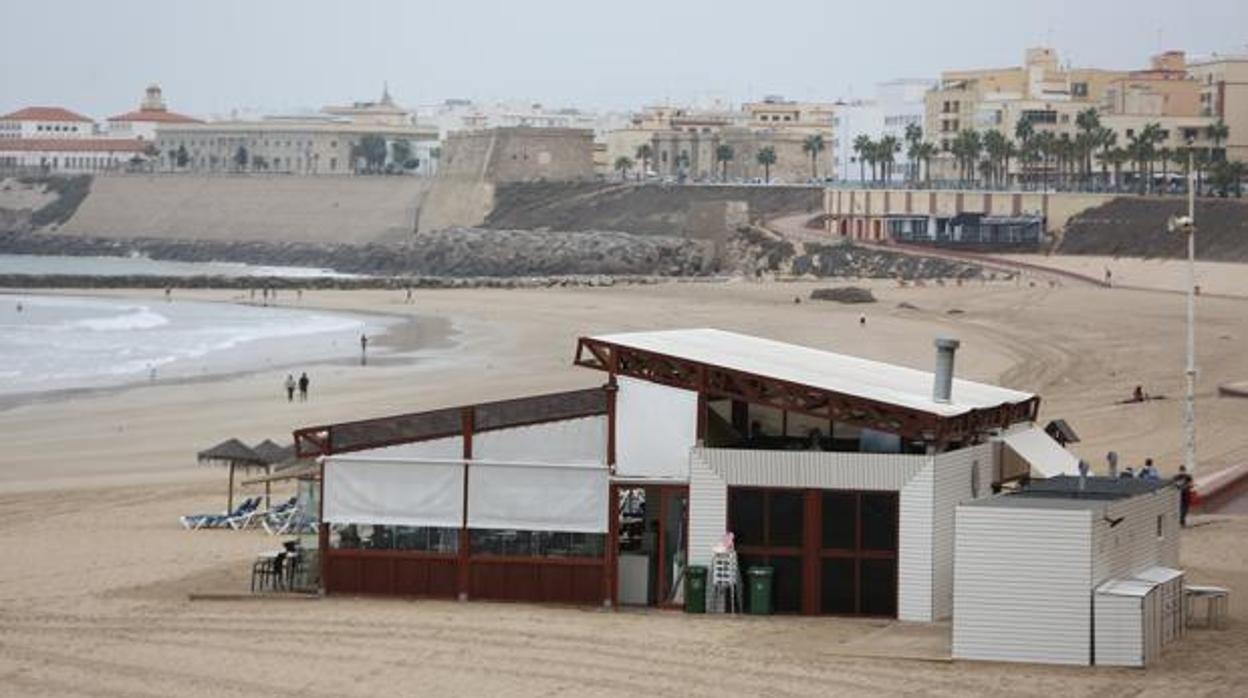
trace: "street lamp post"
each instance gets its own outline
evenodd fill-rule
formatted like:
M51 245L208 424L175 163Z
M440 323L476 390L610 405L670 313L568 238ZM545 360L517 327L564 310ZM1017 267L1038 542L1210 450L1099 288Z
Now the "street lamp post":
M1194 476L1196 465L1195 410L1195 386L1197 370L1195 360L1195 297L1196 291L1195 268L1195 239L1196 227L1194 218L1195 176L1193 150L1189 147L1188 180L1188 209L1186 217L1171 218L1169 226L1172 231L1185 235L1187 244L1186 353L1186 392L1184 410L1185 444L1184 455L1184 464L1188 474Z

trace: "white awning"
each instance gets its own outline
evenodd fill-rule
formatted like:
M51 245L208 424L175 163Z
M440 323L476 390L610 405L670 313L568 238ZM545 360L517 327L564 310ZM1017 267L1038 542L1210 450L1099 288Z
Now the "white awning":
M1071 475L1078 475L1078 459L1054 440L1040 427L1034 426L1005 435L1003 439L1007 446L1030 464L1034 476L1051 477L1064 474Z
M608 471L605 465L496 464L473 462L469 467L468 524L470 528L602 533L607 531L608 507Z
M382 524L387 525L459 528L463 521L464 466L462 462L391 461L354 459L348 457L329 457L325 460L324 489L324 521L331 523Z

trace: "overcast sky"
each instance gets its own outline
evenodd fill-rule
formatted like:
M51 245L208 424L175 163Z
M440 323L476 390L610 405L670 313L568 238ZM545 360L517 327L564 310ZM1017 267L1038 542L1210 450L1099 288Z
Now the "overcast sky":
M1025 46L1049 44L1074 65L1115 68L1141 67L1158 48L1182 48L1193 54L1248 52L1248 0L1204 0L1189 4L1158 0L942 0L750 0L627 0L477 0L473 1L189 0L0 0L0 113L26 105L61 105L100 119L135 107L146 84L161 83L170 108L197 115L228 114L232 108L281 111L376 98L386 80L399 103L412 107L458 96L481 100L522 99L554 106L629 109L649 103L721 99L737 102L770 93L806 100L869 96L875 83L896 77L936 77L941 69L1017 65Z

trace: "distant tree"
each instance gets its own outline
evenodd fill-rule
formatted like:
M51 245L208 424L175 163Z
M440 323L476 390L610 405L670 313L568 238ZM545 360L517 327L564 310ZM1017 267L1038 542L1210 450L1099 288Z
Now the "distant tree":
M614 163L614 169L621 174L621 179L627 179L628 173L634 166L634 161L630 158L626 156L619 156Z
M246 171L249 160L249 155L245 146L239 145L234 155L234 163L238 171Z
M1014 136L1019 145L1020 155L1019 160L1025 164L1022 173L1025 187L1029 167L1041 159L1039 149L1033 145L1033 140L1036 134L1034 126L1030 119L1025 116L1019 118L1015 125Z
M715 154L715 159L720 165L721 172L720 177L721 181L727 181L727 173L728 163L732 161L735 157L735 151L732 145L728 144L721 144L716 147Z
M1102 186L1108 186L1108 172L1109 166L1113 163L1107 161L1107 157L1117 144L1117 133L1112 129L1102 126L1095 132L1095 140L1097 145L1100 149L1100 154L1099 159L1101 163L1102 175Z
M357 163L362 163L364 172L369 173L383 172L387 158L388 148L385 139L377 135L370 134L362 137L352 148L353 160Z
M777 161L776 152L772 146L766 146L759 150L756 156L757 163L764 167L765 176L764 178L766 183L770 183L770 169Z
M410 142L406 140L396 140L391 145L391 158L392 162L398 163L407 168L406 163L413 158L413 150Z
M175 155L175 163L178 168L184 168L188 165L190 158L188 153L184 145L179 145Z
M1099 145L1098 134L1102 127L1097 110L1092 106L1076 114L1076 125L1082 138L1077 138L1082 173L1085 184L1091 175L1092 153Z
M650 163L653 158L653 150L650 144L644 143L636 147L635 158L642 163L642 176L648 176L650 169Z
M1124 164L1131 160L1131 156L1127 149L1121 147L1117 147L1111 143L1108 149L1102 152L1101 159L1103 166L1107 165L1113 169L1113 187L1117 190L1121 185L1122 168Z
M923 174L925 186L930 187L930 167L931 159L937 154L937 148L933 143L921 142L915 145L912 156L915 160L916 164L921 163L923 168Z
M253 170L264 171L268 170L269 166L268 159L261 155L251 157Z
M1248 169L1242 161L1217 161L1211 169L1210 182L1218 191L1220 196L1226 198L1233 190L1237 198L1242 197L1242 182Z
M891 181L892 170L896 155L900 152L902 145L895 136L887 135L882 138L878 144L878 155L881 165L881 173L882 179L886 182Z
M986 132L982 139L984 149L987 153L989 166L986 173L986 178L990 186L996 186L998 179L1004 179L1001 167L1007 157L1007 150L1010 143L1001 131L993 129Z
M919 180L919 159L917 153L918 147L923 141L923 135L922 128L916 124L911 123L907 125L905 130L904 139L907 145L906 152L908 163L906 179L913 182Z
M852 143L852 147L857 156L860 167L860 182L865 181L865 165L873 146L872 139L865 134L859 134Z
M803 152L809 155L811 162L811 175L812 179L818 179L818 173L817 165L819 156L825 148L825 143L822 135L816 134L805 138L802 146Z
M1221 119L1217 122L1206 127L1206 137L1213 142L1213 151L1211 154L1211 159L1215 160L1219 159L1221 147L1221 143L1229 137L1229 128ZM1225 154L1221 154L1223 160Z

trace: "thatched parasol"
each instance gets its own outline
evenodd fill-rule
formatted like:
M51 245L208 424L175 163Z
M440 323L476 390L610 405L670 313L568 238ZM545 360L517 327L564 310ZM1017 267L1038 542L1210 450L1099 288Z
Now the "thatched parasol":
M229 465L229 488L227 500L227 512L233 512L234 474L236 467L251 468L264 468L268 465L256 452L237 439L232 438L222 442L208 449L198 452L198 459L199 463L217 463Z
M294 458L295 452L293 445L287 446L281 446L270 439L266 439L252 448L253 452L265 462L265 470L266 476L271 474L274 467L287 462ZM265 488L265 505L267 509L270 504L271 484L272 480L264 480Z

